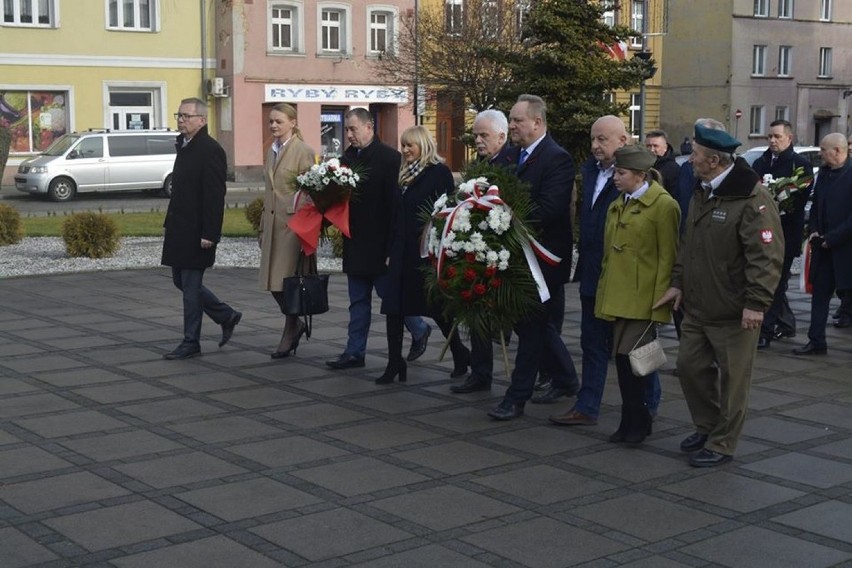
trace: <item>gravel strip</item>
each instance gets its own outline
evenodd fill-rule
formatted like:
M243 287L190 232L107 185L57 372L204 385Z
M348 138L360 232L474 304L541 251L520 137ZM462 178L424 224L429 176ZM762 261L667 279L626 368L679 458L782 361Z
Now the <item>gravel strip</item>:
M63 240L57 237L24 238L16 245L0 246L0 278L60 273L102 271L159 267L162 249L162 238L152 237L122 237L120 248L113 257L101 259L73 258L67 255ZM259 268L260 252L255 238L224 238L218 246L215 267L226 267ZM341 260L332 256L329 245L324 245L318 252L318 267L321 272L341 272Z

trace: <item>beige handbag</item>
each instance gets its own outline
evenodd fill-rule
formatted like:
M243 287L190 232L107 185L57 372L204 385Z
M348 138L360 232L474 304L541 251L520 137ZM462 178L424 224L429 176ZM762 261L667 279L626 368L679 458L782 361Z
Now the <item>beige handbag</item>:
M637 348L642 339L655 323L652 320L639 338L633 348L628 355L633 373L639 377L643 377L661 368L667 361L665 353L659 340L657 337L652 341L642 346Z

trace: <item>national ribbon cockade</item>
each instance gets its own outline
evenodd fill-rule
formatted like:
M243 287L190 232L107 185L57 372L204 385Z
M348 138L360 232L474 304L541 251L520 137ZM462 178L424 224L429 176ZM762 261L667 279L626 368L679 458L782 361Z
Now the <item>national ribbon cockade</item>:
M486 270L501 272L508 268L511 252L502 245L499 251L492 250L484 241L479 230L471 233L469 240L460 247L452 245L456 238L456 230L468 228L470 211L474 209L488 212L487 217L477 228L483 231L490 230L498 234L504 234L509 229L514 217L512 209L501 199L499 187L489 184L487 178L478 178L461 184L459 193L466 197L454 206L446 206L448 201L445 195L436 202L433 217L446 219L438 238L435 230L429 226L429 241L424 240L421 253L424 257L430 255L436 257L436 268L439 284L445 277L444 266L448 257L452 257L460 252L467 255L473 255L473 260L486 264ZM521 245L525 260L536 286L541 302L549 301L550 295L536 256L553 267L561 262L561 258L548 251L532 236L525 234L522 239Z
M296 177L296 183L299 189L294 198L294 213L287 224L300 240L303 251L308 256L316 252L324 223L338 228L347 238L351 237L349 225L349 203L351 194L357 186L360 176L350 168L341 164L338 159L334 158L315 165L308 171ZM310 201L304 200L305 196L310 197Z

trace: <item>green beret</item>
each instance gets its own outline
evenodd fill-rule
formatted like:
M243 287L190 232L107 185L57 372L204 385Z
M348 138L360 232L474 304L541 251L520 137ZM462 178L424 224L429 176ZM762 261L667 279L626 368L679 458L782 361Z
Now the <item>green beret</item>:
M657 156L652 152L643 146L635 145L626 145L616 150L615 155L615 167L620 168L641 171L647 171L654 166Z
M719 151L729 153L733 153L742 143L725 131L706 127L696 123L694 131L694 141L702 146Z

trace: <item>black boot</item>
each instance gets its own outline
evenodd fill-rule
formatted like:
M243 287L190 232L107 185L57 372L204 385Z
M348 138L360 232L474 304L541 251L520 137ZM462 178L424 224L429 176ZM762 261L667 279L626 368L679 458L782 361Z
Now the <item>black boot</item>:
M629 444L640 444L651 432L652 419L645 403L645 397L647 377L637 377L631 368L628 354L616 354L615 359L619 386L622 397L622 424L624 428L620 427L613 437L620 438L619 442ZM615 435L621 433L620 437Z
M398 315L386 315L388 351L388 363L382 376L375 380L375 384L387 384L392 383L397 375L399 376L399 382L406 382L407 378L407 365L405 360L402 355L403 329L403 317Z
M609 442L614 443L624 443L627 433L630 428L630 420L631 416L629 415L627 406L622 405L621 410L621 420L618 429L609 438Z

